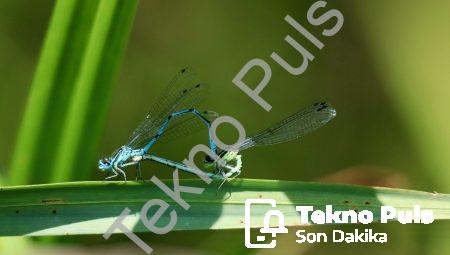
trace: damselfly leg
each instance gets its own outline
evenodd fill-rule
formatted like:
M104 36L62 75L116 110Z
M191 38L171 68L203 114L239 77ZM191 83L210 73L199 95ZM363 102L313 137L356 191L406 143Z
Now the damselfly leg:
M141 181L143 180L140 167L140 163L139 161L136 165L136 179L137 181Z
M116 177L120 174L124 179L124 181L128 180L126 179L126 175L124 171L120 168L115 166L115 167L112 168L113 175L111 176L106 177L105 180L112 179Z

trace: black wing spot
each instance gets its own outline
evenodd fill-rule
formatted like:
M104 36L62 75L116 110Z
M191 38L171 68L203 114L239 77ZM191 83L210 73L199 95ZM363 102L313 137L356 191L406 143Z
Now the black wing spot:
M198 84L194 87L197 88L201 87L200 86L200 84Z
M52 212L54 214L58 213L57 212L56 209L53 209Z
M327 108L327 106L321 106L318 110L319 112Z
M184 89L182 93L184 94L187 93L188 90L186 89Z
M183 73L187 70L185 68L181 70L181 73Z

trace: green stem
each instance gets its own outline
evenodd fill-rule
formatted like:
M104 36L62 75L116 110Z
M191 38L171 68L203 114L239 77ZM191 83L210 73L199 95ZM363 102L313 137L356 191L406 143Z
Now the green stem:
M105 119L114 81L116 77L131 27L137 5L137 0L101 0L87 46L86 52L71 101L67 116L64 123L62 137L56 157L56 162L53 169L53 181L60 181L87 178L91 169L95 153Z
M39 165L39 169L50 169L51 163L57 150L57 146L61 132L61 120L65 116L68 105L68 99L71 95L74 87L74 81L79 69L81 60L85 50L85 42L89 34L95 12L99 1L83 0L64 0L57 1L52 16L35 73L29 96L10 165L10 183L17 184L47 182L49 178L49 171L35 171Z

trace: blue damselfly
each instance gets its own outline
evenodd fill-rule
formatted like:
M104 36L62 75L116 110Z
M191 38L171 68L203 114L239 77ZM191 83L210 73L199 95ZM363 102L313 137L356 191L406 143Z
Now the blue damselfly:
M254 146L269 145L289 141L303 136L321 127L331 120L336 115L336 111L331 106L324 102L315 104L294 114L270 127L247 138L232 151L219 151L214 141L210 135L209 129L213 120L217 117L217 113L210 111L199 111L196 107L202 100L207 89L207 85L194 83L192 71L183 68L172 80L150 110L143 122L134 130L127 143L114 152L110 157L99 160L98 165L100 170L113 173L108 179L116 177L120 174L126 181L126 175L122 168L136 164L138 177L141 177L140 164L143 160L150 160L190 173L195 173L192 169L182 163L170 160L148 153L153 146L158 140L169 137L173 138L188 133L200 124L204 125L208 134L209 148L222 159L221 164L206 155L204 162L206 169L212 170L205 173L211 178L225 181L232 179L241 173L242 159L240 152Z

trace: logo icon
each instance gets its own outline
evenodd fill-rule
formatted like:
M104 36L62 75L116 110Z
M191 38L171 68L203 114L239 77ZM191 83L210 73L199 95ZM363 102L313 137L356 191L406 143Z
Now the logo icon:
M263 227L258 231L263 235L257 235L256 239L258 243L251 243L251 236L250 232L251 228L251 211L252 205L269 205L274 208L276 208L276 201L273 199L247 199L245 202L245 244L247 248L272 248L276 247L276 242L275 238L277 234L284 233L288 233L288 229L285 227L284 220L284 215L281 211L274 209L269 210L265 213L263 221ZM278 227L271 227L270 222L273 217L276 220L278 220ZM266 234L271 234L272 238L271 243L263 243L266 239Z

